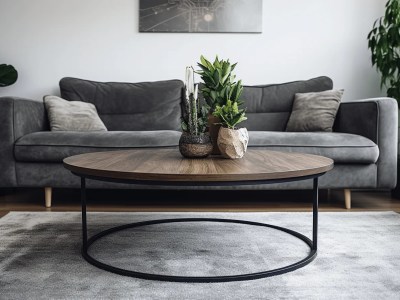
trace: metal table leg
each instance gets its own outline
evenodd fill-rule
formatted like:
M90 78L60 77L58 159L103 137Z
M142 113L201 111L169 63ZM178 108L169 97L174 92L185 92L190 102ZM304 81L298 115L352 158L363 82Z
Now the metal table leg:
M224 282L250 280L279 275L301 268L313 261L317 255L318 221L318 177L313 178L313 215L312 240L300 233L290 229L274 225L256 222L240 220L211 218L189 218L165 219L137 222L111 228L98 233L88 239L87 232L86 190L86 186L85 177L81 177L81 194L82 216L82 254L86 261L97 267L117 274L145 279L178 282ZM150 225L170 223L179 223L181 222L204 222L233 223L246 225L266 227L282 231L295 237L303 241L309 246L310 250L309 254L303 259L290 265L270 270L254 273L223 276L187 276L165 275L139 272L120 268L101 262L96 259L89 254L88 250L93 243L103 237L122 230Z
M81 177L81 197L82 217L82 251L87 252L87 223L86 204L86 185L85 178L83 177Z
M314 178L313 183L313 245L312 249L316 251L317 251L318 235L318 178Z

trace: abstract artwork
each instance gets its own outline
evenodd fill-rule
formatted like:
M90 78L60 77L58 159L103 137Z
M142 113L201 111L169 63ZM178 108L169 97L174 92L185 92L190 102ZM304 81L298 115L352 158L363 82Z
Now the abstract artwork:
M205 0L201 1L195 0L140 0L139 27L139 32L192 32L205 33L209 32L232 33L260 33L262 30L262 0Z

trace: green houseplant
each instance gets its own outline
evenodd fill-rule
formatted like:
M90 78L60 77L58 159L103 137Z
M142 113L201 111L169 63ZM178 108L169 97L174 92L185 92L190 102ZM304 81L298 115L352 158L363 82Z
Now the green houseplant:
M387 89L387 95L394 98L398 101L400 101L400 0L388 0L386 4L385 15L375 21L373 28L368 35L368 47L371 51L371 57L372 65L376 67L381 76L381 89L384 85Z
M240 80L235 82L236 77L233 73L237 63L231 64L229 60L219 59L217 55L213 62L211 62L202 55L198 64L200 70L196 72L200 75L203 83L201 89L202 96L210 108L210 114L208 120L209 131L214 148L212 154L220 154L220 151L217 145L218 132L219 132L221 120L216 116L212 114L216 107L225 105L228 99L234 102L238 102L243 92L243 88Z
M207 157L211 152L213 148L209 134L206 132L207 128L207 123L209 111L208 107L204 105L200 106L198 99L198 85L194 85L194 72L192 67L186 67L185 89L184 114L181 121L181 125L183 133L182 134L179 141L179 149L181 154L185 157L194 158Z
M3 87L8 86L13 84L17 81L18 77L18 73L16 69L11 65L4 64L0 64L0 87Z
M227 100L226 104L222 106L217 105L213 113L214 116L218 117L221 121L221 127L218 134L217 144L221 152L224 157L234 159L243 157L247 149L248 142L249 138L247 128L241 128L239 129L235 127L241 122L246 120L247 118L245 115L245 110L239 108L239 103L235 101Z
M232 73L238 63L231 64L228 60L219 60L217 55L213 63L212 63L203 56L202 55L198 64L201 70L197 72L200 76L203 82L203 86L201 91L205 100L213 111L217 105L221 106L225 104L228 99L235 102L240 98L243 90L240 79L236 84L235 79L236 76Z
M243 121L244 121L248 118L246 117L245 116L245 110L243 109L239 109L239 106L237 102L234 102L228 99L226 104L222 106L217 105L213 113L213 115L218 117L221 121L221 125L222 125L227 128L232 129L236 129L236 125Z

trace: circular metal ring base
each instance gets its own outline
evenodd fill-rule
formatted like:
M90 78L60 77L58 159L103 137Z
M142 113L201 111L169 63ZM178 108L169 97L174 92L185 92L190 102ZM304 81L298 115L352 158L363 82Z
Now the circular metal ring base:
M101 232L88 239L86 248L82 248L82 255L86 261L95 266L104 270L112 272L117 274L144 279L177 282L194 282L198 283L219 282L227 282L234 281L251 280L278 275L293 271L306 265L313 261L317 255L317 249L313 249L313 242L307 237L295 231L286 228L268 224L256 222L231 219L209 218L181 218L177 219L163 219L139 222L132 223L111 228ZM88 252L91 245L96 241L103 237L122 230L149 225L169 223L177 223L180 222L207 222L230 223L242 224L256 226L266 227L282 231L291 235L305 242L310 248L309 254L303 259L290 265L275 269L260 272L236 275L220 276L179 276L155 274L138 272L115 267L99 261L92 257Z

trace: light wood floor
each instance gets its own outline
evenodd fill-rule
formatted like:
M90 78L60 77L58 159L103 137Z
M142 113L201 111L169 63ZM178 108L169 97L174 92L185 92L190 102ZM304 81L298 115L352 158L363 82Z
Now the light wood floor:
M136 191L104 190L88 190L88 211L219 211L236 212L289 211L311 211L311 196L310 191L198 191L194 192L188 191ZM40 189L21 190L4 192L0 195L0 217L11 211L80 211L80 194L78 190L53 189L53 203L52 208L46 209L44 205L44 191ZM352 191L352 211L393 211L400 212L400 200L392 198L389 192L375 191ZM342 190L333 190L329 198L326 190L320 190L320 211L349 211L344 208L344 196Z

